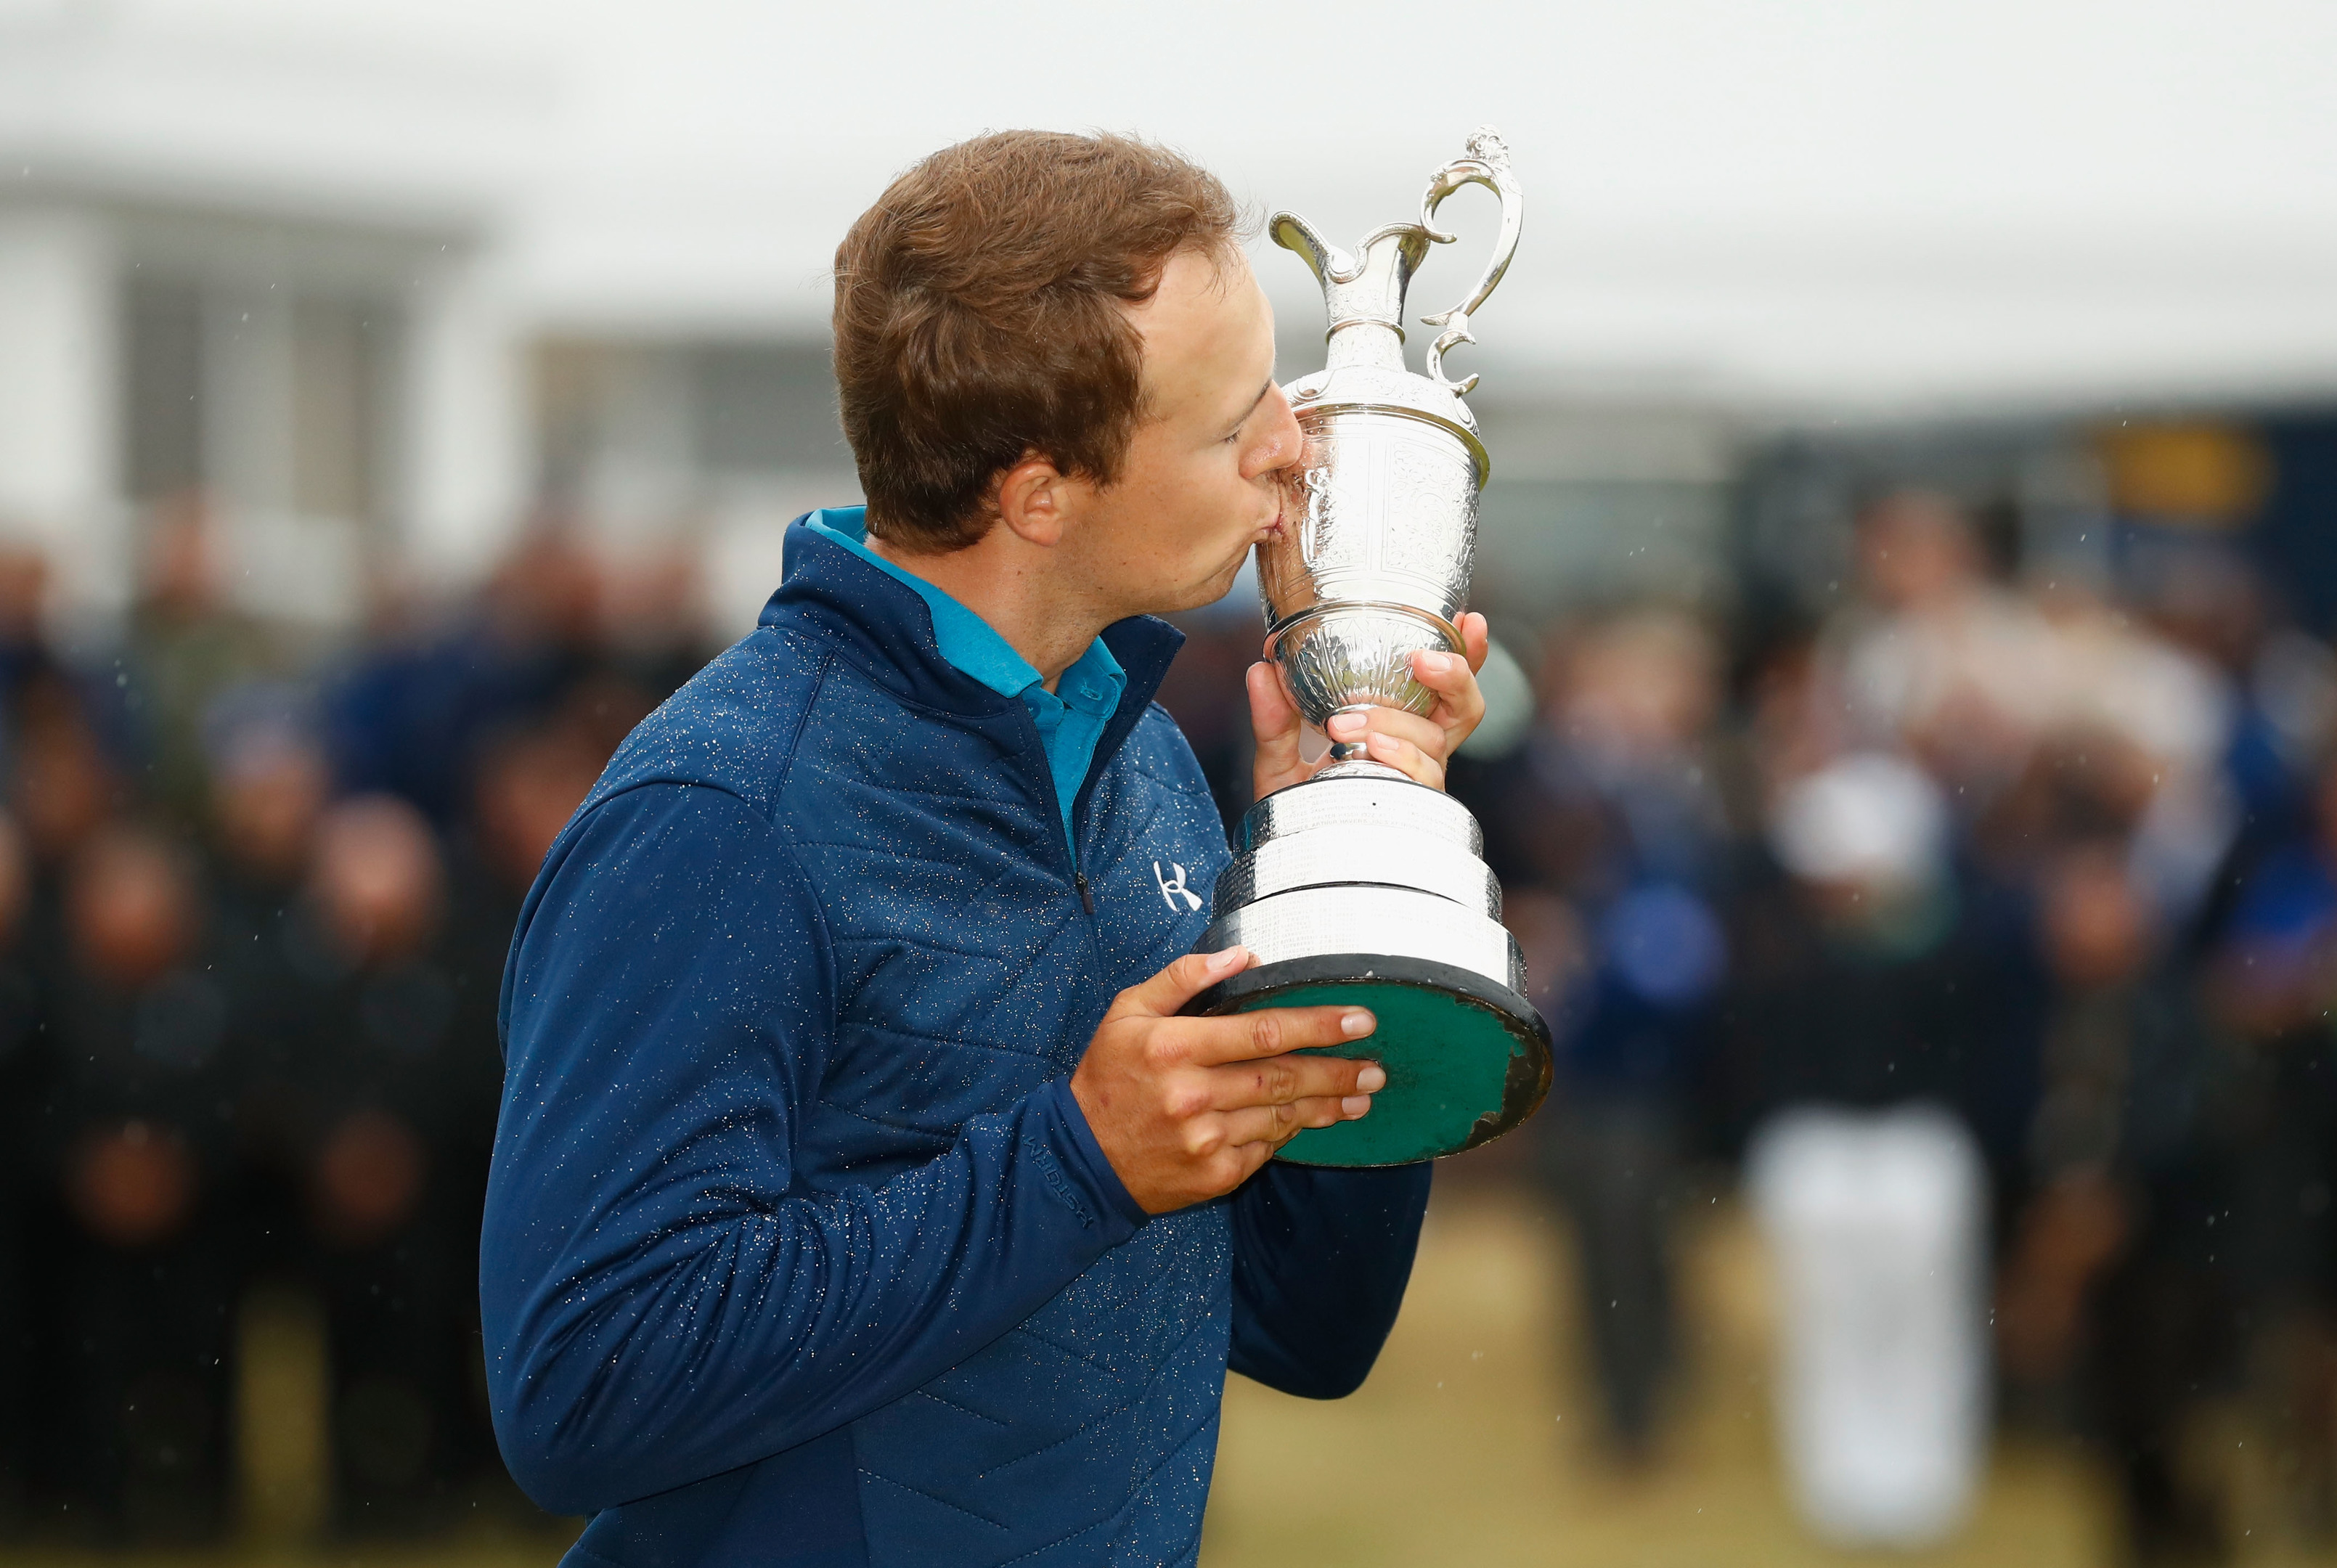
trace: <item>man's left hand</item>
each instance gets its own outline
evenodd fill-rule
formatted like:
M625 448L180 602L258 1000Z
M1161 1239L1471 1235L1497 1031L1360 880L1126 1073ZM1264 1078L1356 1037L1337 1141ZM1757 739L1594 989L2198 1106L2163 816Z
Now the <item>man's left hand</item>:
M1328 736L1337 744L1364 743L1370 759L1395 768L1421 784L1442 790L1449 758L1484 717L1484 701L1475 676L1487 657L1488 630L1485 617L1471 611L1455 623L1463 638L1465 657L1444 653L1415 652L1412 661L1414 678L1438 696L1437 706L1426 717L1384 706L1334 716ZM1247 679L1256 745L1254 787L1256 798L1307 779L1324 764L1301 761L1300 747L1303 720L1277 666L1268 658L1250 667Z

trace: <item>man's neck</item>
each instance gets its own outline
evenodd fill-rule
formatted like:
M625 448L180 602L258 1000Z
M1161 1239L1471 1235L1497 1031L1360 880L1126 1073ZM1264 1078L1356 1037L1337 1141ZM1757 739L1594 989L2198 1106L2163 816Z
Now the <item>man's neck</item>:
M1100 615L1064 580L1056 551L1032 545L1001 525L974 544L947 552L914 554L870 531L865 541L867 548L895 566L937 587L980 617L1039 672L1046 689L1052 692L1061 673L1084 654L1112 617Z

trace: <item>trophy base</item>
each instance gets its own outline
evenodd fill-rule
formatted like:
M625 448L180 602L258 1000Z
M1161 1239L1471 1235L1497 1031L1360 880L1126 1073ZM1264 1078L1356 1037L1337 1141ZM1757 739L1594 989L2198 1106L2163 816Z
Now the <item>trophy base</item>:
M1522 1122L1542 1102L1551 1079L1550 1036L1537 1010L1518 992L1473 970L1431 959L1379 954L1316 954L1268 962L1203 991L1183 1011L1191 1015L1221 1016L1274 1007L1357 1004L1371 1008L1379 1025L1372 1037L1312 1053L1377 1060L1389 1076L1363 1119L1299 1133L1275 1157L1296 1164L1337 1167L1384 1167L1415 1163L1477 1147Z

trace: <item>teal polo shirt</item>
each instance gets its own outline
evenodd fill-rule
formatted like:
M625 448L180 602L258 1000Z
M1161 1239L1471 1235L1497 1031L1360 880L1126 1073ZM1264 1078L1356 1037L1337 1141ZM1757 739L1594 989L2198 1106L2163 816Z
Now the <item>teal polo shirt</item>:
M1068 844L1071 842L1071 811L1102 734L1117 708L1127 684L1122 667L1100 638L1061 675L1055 692L1047 691L1040 673L978 615L942 589L870 550L865 542L865 507L858 506L815 511L805 526L850 550L915 591L928 605L939 653L952 667L1002 695L1020 698L1033 717L1050 767Z

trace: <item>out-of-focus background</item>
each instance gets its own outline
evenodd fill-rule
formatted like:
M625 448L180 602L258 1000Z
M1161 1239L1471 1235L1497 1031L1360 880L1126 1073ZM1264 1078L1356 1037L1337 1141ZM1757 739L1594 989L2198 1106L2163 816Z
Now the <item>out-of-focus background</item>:
M1411 215L1424 177L1485 120L1507 132L1530 208L1522 250L1465 357L1494 460L1476 598L1496 626L1491 718L1452 779L1480 817L1561 1058L1553 1103L1524 1133L1443 1169L1403 1320L1361 1395L1313 1407L1233 1380L1207 1563L2337 1563L2337 12L2314 2L1561 5L793 7L722 0L0 0L0 1558L14 1562L551 1562L575 1524L538 1515L503 1477L483 1416L473 1284L477 1203L499 1074L493 1017L504 943L535 863L625 730L754 618L794 513L856 498L824 355L831 247L891 173L934 146L997 125L1132 129L1193 152L1260 209L1287 204L1341 238ZM1247 789L1238 679L1261 632L1247 590L1198 616L1167 695L1234 815ZM1319 364L1320 305L1296 259L1263 249L1290 375ZM1491 220L1466 195L1414 300L1433 310L1472 278Z

